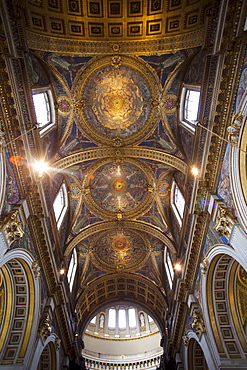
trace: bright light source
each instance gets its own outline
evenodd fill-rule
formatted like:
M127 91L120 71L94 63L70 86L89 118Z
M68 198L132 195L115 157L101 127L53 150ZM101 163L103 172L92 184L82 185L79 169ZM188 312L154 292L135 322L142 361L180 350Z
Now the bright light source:
M40 161L35 161L32 166L33 166L34 169L38 172L38 176L41 177L42 177L42 176L48 169L49 168L47 164L42 160Z
M181 264L177 263L177 265L176 263L174 267L175 271L179 272L183 269L182 268Z
M59 274L62 275L65 273L65 269L63 268L62 267L59 271Z
M194 176L198 176L199 174L199 169L196 167L192 167L191 172L193 175Z

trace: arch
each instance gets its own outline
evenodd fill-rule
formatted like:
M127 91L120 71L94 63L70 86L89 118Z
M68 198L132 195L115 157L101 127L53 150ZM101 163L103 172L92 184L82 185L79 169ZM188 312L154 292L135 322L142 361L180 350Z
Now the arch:
M39 339L33 358L33 360L30 368L32 369L39 370L43 368L41 367L40 367L43 361L47 366L51 366L46 369L53 370L57 370L59 365L59 359L58 357L59 353L58 348L56 345L57 338L56 334L52 333L46 340L44 343ZM47 360L46 359L42 360L42 356L46 356Z
M101 277L87 285L79 297L76 305L76 309L78 316L78 325L80 334L84 332L89 321L99 312L101 308L110 303L116 303L122 301L126 302L127 301L143 308L146 312L152 316L160 330L161 334L165 332L165 325L164 318L166 314L167 304L166 299L157 286L144 276L128 273L118 273L116 274L111 274Z
M111 229L115 229L119 228L119 223L116 221L106 221L102 222L98 222L94 224L84 228L81 232L72 239L68 245L64 253L66 257L70 254L74 247L78 245L82 241L89 236L99 232ZM148 233L162 241L169 248L172 253L177 254L174 246L170 239L157 227L153 225L146 223L142 221L133 221L127 220L129 221L121 221L121 227L140 231Z
M47 345L44 347L42 352L39 358L39 361L37 365L36 370L41 370L45 368L45 369L50 370L56 370L57 368L56 353L54 345L52 341L49 341Z
M208 342L207 337L207 333L202 333L202 335L199 340L198 336L197 335L194 331L189 331L185 334L188 340L188 344L185 345L185 370L189 370L193 364L194 359L192 362L192 360L194 351L193 348L198 347L192 342L196 341L200 347L203 353L205 360L205 362L203 359L202 363L205 364L206 361L206 365L209 370L214 370L218 369L218 368L215 363L215 359L212 355L211 353L212 353L210 346L210 342Z
M14 365L18 363L27 364L34 340L37 332L39 299L39 281L35 277L32 265L34 261L32 257L27 251L21 250L11 250L2 257L0 264L1 286L1 300L6 303L2 307L1 321L3 329L0 334L0 363Z
M189 341L188 350L188 370L208 370L208 368L204 354L202 349L198 341L193 338Z
M211 348L218 363L230 361L233 359L240 365L246 361L247 349L247 342L243 326L240 321L239 312L237 301L236 290L237 275L240 265L246 270L246 261L242 261L242 257L237 255L235 251L230 246L224 245L217 245L209 251L206 257L207 258L208 268L206 274L202 278L202 301L207 331L208 340L211 344Z
M245 229L247 228L247 196L246 173L246 166L247 134L247 95L245 91L244 96L233 119L230 127L233 131L233 133L230 137L231 140L234 139L233 146L230 146L230 159L229 163L230 173L230 178L232 190L232 195L234 200L234 204L237 210L238 218L240 222L244 225Z
M107 158L129 158L127 157L133 158L146 159L158 161L171 166L185 174L187 174L188 165L181 159L163 151L158 149L153 149L142 147L130 147L124 148L96 148L85 150L81 152L74 153L55 162L52 167L54 171L58 171L63 170L78 163L91 160Z

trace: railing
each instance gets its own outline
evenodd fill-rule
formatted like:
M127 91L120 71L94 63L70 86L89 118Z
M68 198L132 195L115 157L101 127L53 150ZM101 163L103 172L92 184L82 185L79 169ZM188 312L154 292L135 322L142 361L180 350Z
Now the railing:
M143 360L135 361L131 361L131 362L124 360L120 362L114 361L109 362L105 360L95 359L89 358L84 354L83 354L85 361L86 368L89 370L141 370L145 369L154 370L158 367L160 366L161 355L151 358Z

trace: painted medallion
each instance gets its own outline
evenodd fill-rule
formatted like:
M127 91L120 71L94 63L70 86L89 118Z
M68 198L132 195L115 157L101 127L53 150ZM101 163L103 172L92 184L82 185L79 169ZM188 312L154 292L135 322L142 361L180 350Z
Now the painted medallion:
M128 162L122 162L118 164L115 162L110 162L98 168L91 177L90 186L92 198L97 205L104 210L110 212L118 212L116 211L127 212L132 211L140 205L145 199L148 193L148 180L144 172L140 168L133 164Z
M148 248L144 241L140 235L130 230L108 230L99 237L93 249L94 253L94 257L100 266L108 270L121 269L133 269L138 266L148 258L149 254Z
M99 141L103 144L123 145L138 140L141 136L146 135L155 128L157 121L157 106L153 105L154 100L158 100L160 86L149 66L139 59L135 59L131 57L116 56L96 59L95 64L92 62L86 70L82 72L77 81L74 89L75 101L80 102L82 108L78 108L75 113L75 119L79 122L83 121L83 128L95 141Z

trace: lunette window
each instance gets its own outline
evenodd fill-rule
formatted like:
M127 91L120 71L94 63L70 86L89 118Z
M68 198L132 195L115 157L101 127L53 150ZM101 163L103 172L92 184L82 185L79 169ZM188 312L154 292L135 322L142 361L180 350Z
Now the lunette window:
M77 255L76 250L74 247L72 254L69 265L67 276L70 291L72 291L72 289L75 277L77 266Z
M198 115L200 99L200 87L198 86L188 85L183 87L181 98L182 103L183 102L181 105L180 112L180 116L181 124L191 131L193 131L194 133L196 123L198 119Z
M36 120L38 125L39 131L41 136L43 136L51 130L55 125L55 113L54 104L51 91L49 88L45 87L44 88L40 88L32 90L32 95L35 112L36 116Z
M185 204L185 200L178 186L175 182L173 182L172 189L172 208L175 214L177 219L180 226L182 225L182 221L184 213Z
M171 289L172 289L172 285L174 276L174 271L171 259L168 251L166 246L164 253L165 253L164 257L164 261L166 272L166 273L168 280L170 288Z
M61 225L68 207L68 203L66 187L65 184L62 184L55 199L53 203L53 208L55 216L55 221L56 219L58 229L59 229Z

